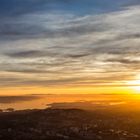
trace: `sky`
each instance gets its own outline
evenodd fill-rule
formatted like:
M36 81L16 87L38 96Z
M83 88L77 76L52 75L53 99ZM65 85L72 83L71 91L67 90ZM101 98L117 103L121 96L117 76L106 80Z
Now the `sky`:
M119 93L140 92L139 84L140 84L140 43L140 0L115 0L117 1L109 0L0 0L0 95L27 94L58 93Z

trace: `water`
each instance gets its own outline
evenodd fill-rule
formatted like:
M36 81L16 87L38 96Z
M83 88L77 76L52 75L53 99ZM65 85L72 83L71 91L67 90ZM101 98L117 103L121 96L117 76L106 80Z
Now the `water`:
M83 102L86 106L90 105L91 107L91 102L95 107L95 105L98 106L110 106L125 105L129 103L129 105L133 106L133 105L138 108L139 108L140 99L140 95L124 95L116 94L118 95L110 94L94 94L88 95L84 94L80 95L76 95L70 94L66 95L51 94L47 94L49 95L32 95L14 96L0 96L0 109L14 108L15 110L34 109L43 109L52 106L59 106L66 107L66 105L72 107L83 106Z

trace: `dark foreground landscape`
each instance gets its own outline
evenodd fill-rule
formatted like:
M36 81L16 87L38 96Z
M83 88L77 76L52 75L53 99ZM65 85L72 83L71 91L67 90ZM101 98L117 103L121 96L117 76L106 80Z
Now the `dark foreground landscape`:
M0 140L140 140L140 113L131 111L131 112L127 111L123 113L121 111L103 110L97 110L91 111L79 109L45 109L43 110L30 110L0 113Z

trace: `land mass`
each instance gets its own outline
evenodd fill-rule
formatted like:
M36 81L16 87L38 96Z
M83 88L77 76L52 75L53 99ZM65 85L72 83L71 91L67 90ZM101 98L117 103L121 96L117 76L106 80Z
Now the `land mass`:
M0 140L94 140L140 140L140 112L127 112L123 113L118 111L108 110L98 110L90 111L92 110L72 109L56 109L48 108L50 109L36 110L28 110L8 112L0 112Z

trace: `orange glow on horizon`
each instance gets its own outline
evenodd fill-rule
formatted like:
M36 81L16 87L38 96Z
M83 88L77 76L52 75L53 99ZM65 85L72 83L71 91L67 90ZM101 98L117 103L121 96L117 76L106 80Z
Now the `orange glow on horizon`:
M126 87L128 86L124 87L123 86L119 87L114 87L110 86L112 87L47 87L49 88L45 87L18 87L0 88L0 95L17 95L40 94L133 94L138 93L138 90L133 90L137 88L135 87Z

